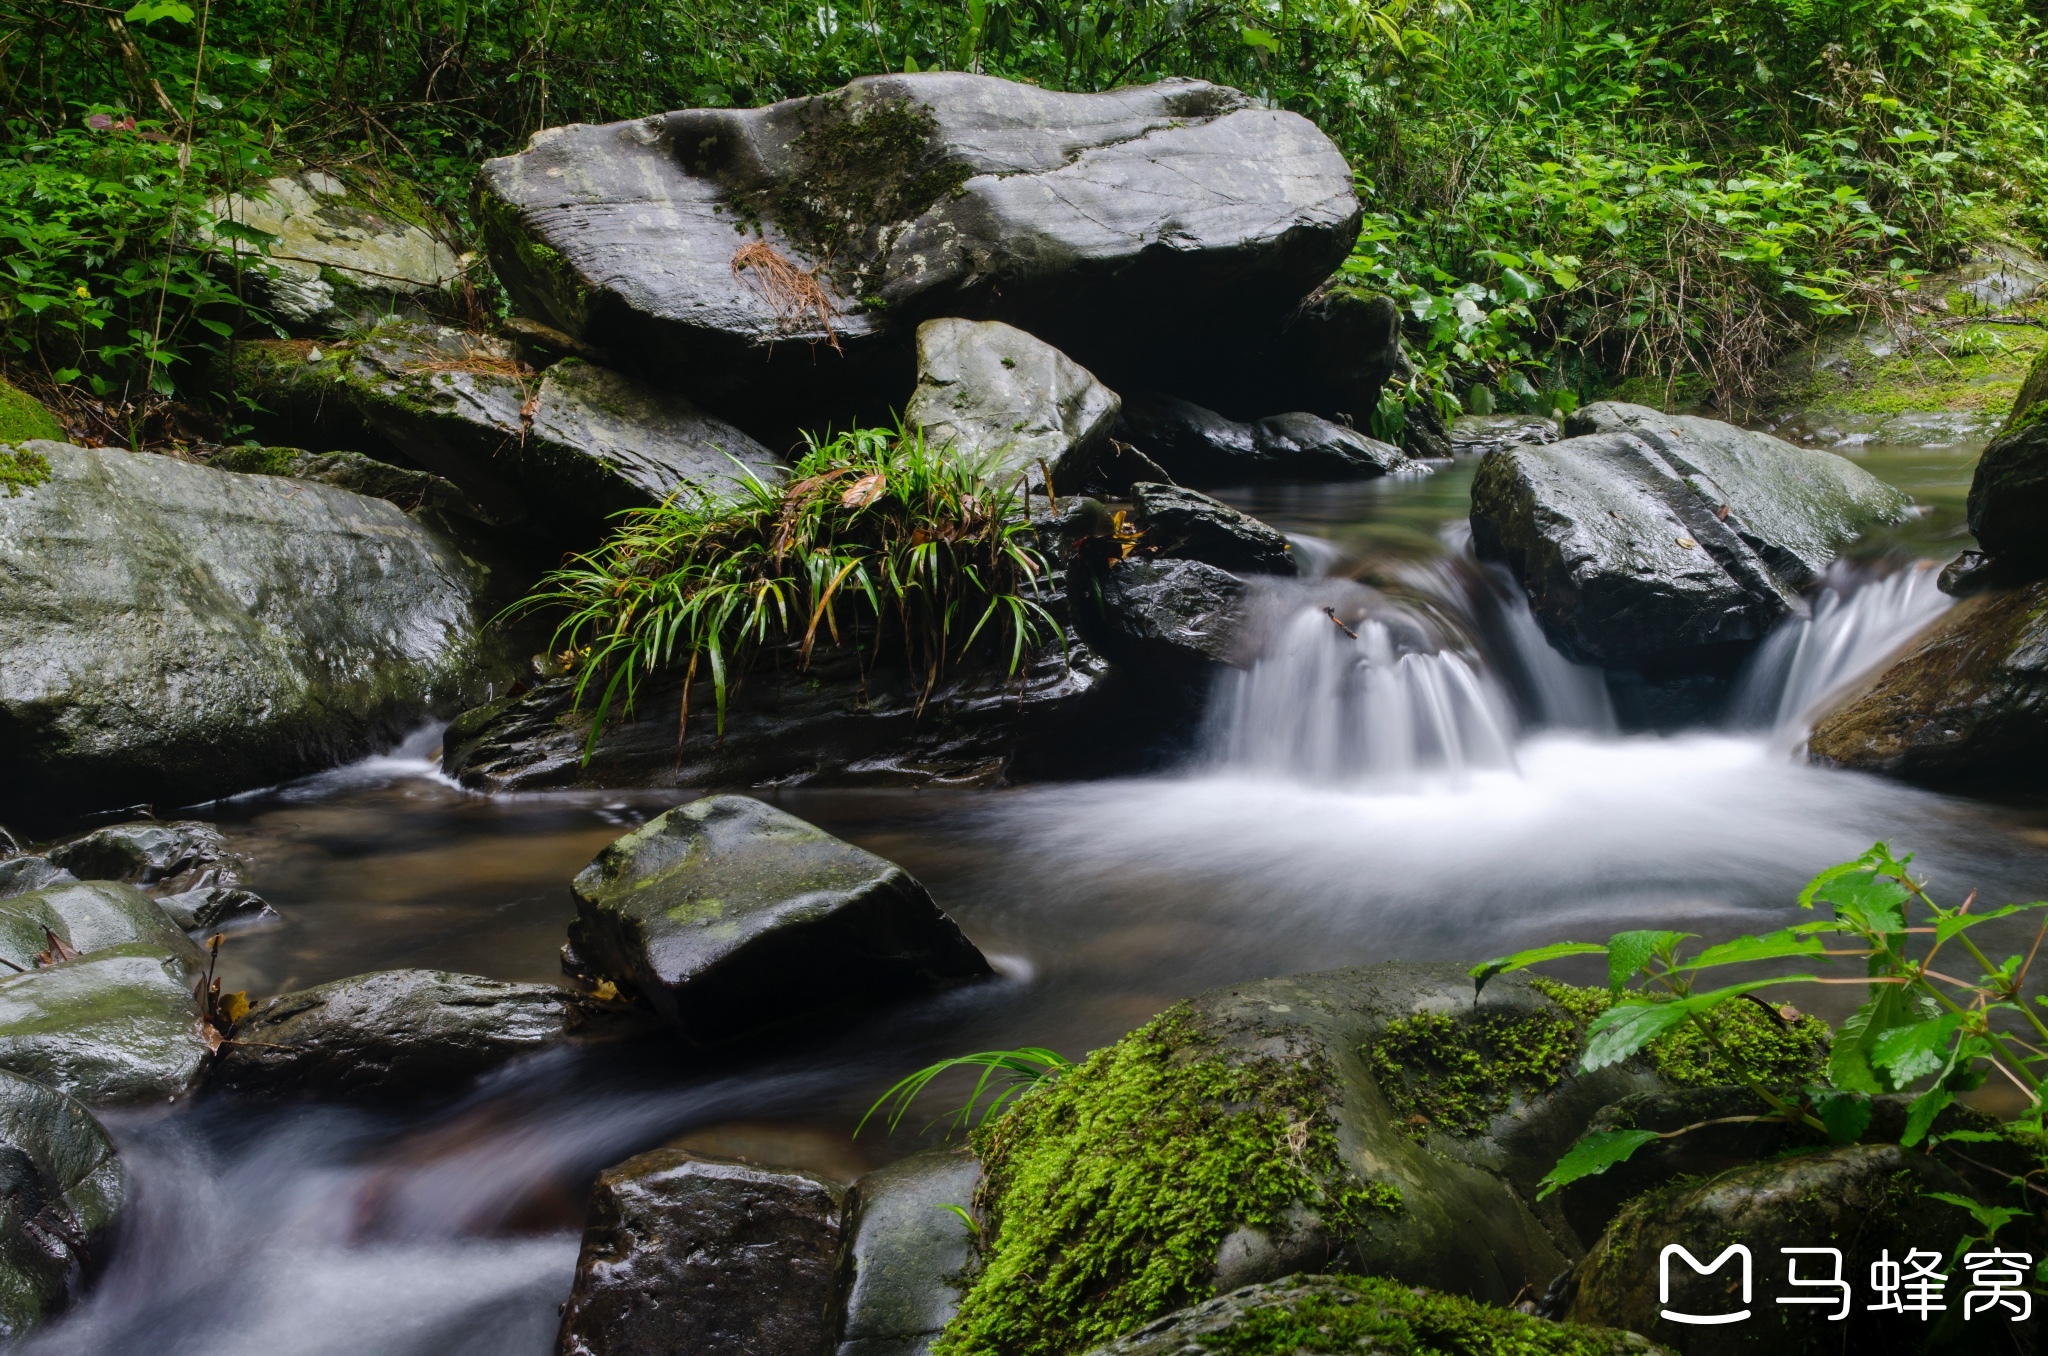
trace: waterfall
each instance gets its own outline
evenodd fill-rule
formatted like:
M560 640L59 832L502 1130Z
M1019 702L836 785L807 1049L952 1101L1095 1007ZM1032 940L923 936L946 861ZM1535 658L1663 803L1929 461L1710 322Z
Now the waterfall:
M1788 620L1773 633L1748 664L1738 682L1730 709L1737 726L1803 735L1806 724L1830 698L1886 660L1950 605L1951 600L1936 587L1937 571L1932 562L1922 561L1879 579L1840 564L1831 571L1807 618Z

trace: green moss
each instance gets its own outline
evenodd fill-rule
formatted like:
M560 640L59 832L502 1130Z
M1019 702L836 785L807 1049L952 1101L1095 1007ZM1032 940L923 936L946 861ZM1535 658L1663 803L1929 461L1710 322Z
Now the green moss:
M1434 1129L1461 1135L1480 1135L1493 1117L1507 1110L1515 1093L1537 1095L1559 1083L1580 1048L1580 1026L1569 1018L1548 1013L1494 1013L1463 1020L1441 1013L1423 1013L1391 1023L1362 1053L1402 1127L1418 1141Z
M1804 1082L1816 1077L1825 1067L1831 1032L1824 1021L1804 1014L1788 1024L1756 1002L1738 1000L1724 1004L1708 1016L1714 1038L1690 1022L1650 1044L1645 1052L1658 1072L1677 1085L1700 1087L1724 1086L1742 1081L1741 1070L1774 1086ZM1531 982L1543 994L1566 1009L1582 1027L1616 1001L1607 990L1573 986L1538 977Z
M772 214L783 231L813 255L826 261L843 294L855 296L876 292L894 226L913 220L970 178L970 166L946 160L931 110L908 100L885 100L859 107L840 96L815 99L808 107L806 124L792 144L805 166L775 197Z
M277 476L290 476L303 454L298 448L242 446L225 449L209 463L219 469L240 473Z
M1869 355L1853 342L1847 346L1848 370L1820 369L1781 394L1780 404L1830 412L1888 415L1920 411L1996 411L2012 406L2036 356L2048 349L2048 331L2030 327L1978 324L1941 331L1946 353L1916 347L1914 352L1881 359Z
M1229 1328L1201 1337L1204 1348L1231 1356L1294 1356L1298 1353L1371 1353L1375 1356L1607 1356L1632 1349L1628 1338L1617 1332L1549 1322L1464 1298L1411 1288L1383 1278L1344 1277L1299 1285L1299 1297L1289 1297L1281 1286L1273 1300L1256 1306Z
M66 435L64 429L42 404L4 379L0 379L0 444L41 439L63 441Z
M9 498L18 495L22 489L35 487L47 481L52 473L51 465L44 455L24 447L12 447L0 446L0 483Z
M1340 1236L1358 1231L1374 1213L1399 1209L1399 1193L1388 1184L1363 1182L1346 1167L1337 1149L1334 1081L1318 1059L1283 1059L1227 1050L1199 1029L1189 1008L1180 1004L1054 1082L1029 1092L973 1136L985 1170L976 1205L984 1219L984 1252L958 1314L934 1348L935 1356L1051 1356L1085 1350L1171 1310L1207 1297L1218 1247L1237 1226L1282 1228L1295 1202L1311 1208Z

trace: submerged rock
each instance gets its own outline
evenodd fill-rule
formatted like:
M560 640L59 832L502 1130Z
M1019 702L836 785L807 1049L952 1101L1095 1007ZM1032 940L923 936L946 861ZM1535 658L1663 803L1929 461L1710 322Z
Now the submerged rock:
M227 848L223 836L211 825L196 821L156 822L145 821L102 828L49 850L48 859L81 879L150 885L190 871L226 868L231 875L242 861Z
M970 1210L980 1175L979 1161L965 1147L926 1151L861 1176L849 1195L844 1249L842 1315L836 1356L927 1356L931 1345L955 1314L974 1253L972 1237L965 1222L948 1207Z
M644 1153L598 1175L573 1288L564 1309L557 1351L566 1356L818 1356L831 1350L835 1332L835 1281L842 1236L843 1187L807 1172L759 1168L667 1148Z
M1496 448L1485 456L1474 484L1471 516L1475 545L1482 556L1505 561L1516 573L1549 637L1573 659L1613 668L1659 672L1732 665L1779 621L1804 607L1796 591L1815 580L1845 545L1866 529L1902 518L1906 497L1843 459L1718 422L1606 402L1572 414L1561 443Z
M1131 443L1183 485L1220 485L1277 479L1322 480L1369 478L1406 467L1407 459L1402 450L1315 415L1297 412L1271 416L1252 423L1239 423L1206 408L1160 392L1142 392L1126 400L1117 436Z
M52 468L51 480L0 501L0 737L0 804L9 813L45 818L78 809L135 803L184 804L264 785L360 755L408 730L430 714L481 695L489 675L482 625L491 613L480 572L444 540L387 503L323 486L218 471L158 456L39 443Z
M931 316L972 315L1024 326L1106 379L1136 354L1158 367L1280 319L1345 257L1358 230L1359 208L1342 154L1314 125L1228 89L1183 79L1095 94L1061 93L968 73L931 73L864 77L835 92L752 110L701 109L606 125L544 129L524 153L487 162L480 176L478 215L495 268L521 309L588 343L634 353L647 369L690 374L693 394L759 432L836 412L839 422L908 375L910 330Z
M1062 353L1025 332L1000 322L939 319L925 322L917 330L918 382L903 415L905 424L922 427L928 443L982 468L990 483L1007 485L1021 476L1041 485L1049 472L1056 493L1076 490L1094 471L1122 405L1118 396Z
M993 974L983 956L904 870L758 800L730 795L699 799L662 815L607 847L571 884L578 911L570 926L570 945L594 972L637 994L692 1041L703 1045L739 1038L826 1008L887 1000Z
M1628 1328L1700 1356L1750 1352L1762 1356L1811 1356L1844 1351L1921 1351L1927 1328L1911 1314L1880 1310L1866 1284L1881 1257L1900 1263L1914 1249L1929 1250L1949 1283L1947 1305L1960 1318L1962 1268L1951 1264L1956 1244L1978 1228L1968 1212L1927 1196L1934 1191L1976 1199L1968 1183L1927 1154L1885 1144L1857 1144L1746 1166L1702 1180L1686 1179L1633 1200L1573 1272L1568 1319ZM2032 1350L2034 1324L2013 1322L2010 1309L1976 1314L1961 1350ZM1791 1259L1801 1279L1839 1279L1847 1291L1789 1287L1782 1247L1840 1249L1840 1271L1827 1255ZM1704 1276L1663 1251L1676 1244L1709 1267L1734 1243L1751 1253L1747 1273L1739 1254ZM1748 1310L1749 1321L1701 1325L1668 1321L1665 1312L1712 1317ZM2039 1241L2025 1219L1998 1244L2038 1252ZM1778 1304L1775 1296L1789 1292L1843 1300L1839 1321L1837 1304ZM1660 1275L1668 1271L1669 1294L1660 1293Z
M751 475L771 480L781 475L781 462L752 438L679 396L608 369L572 358L537 372L521 363L505 340L444 327L391 325L360 341L319 350L297 342L258 342L239 345L234 370L240 385L285 413L289 430L317 436L337 405L404 457L460 486L489 517L500 522L528 521L552 537L595 538L618 511L658 504L681 488L728 496Z
M1818 720L1807 745L1815 761L1934 783L2033 781L2048 750L2048 581L2024 587L1977 593L1963 599L1936 620L1901 658Z
M1141 482L1130 489L1135 522L1141 533L1140 548L1163 557L1196 560L1233 573L1293 576L1299 572L1287 538L1264 523L1203 494L1168 485Z
M274 997L257 1006L236 1027L214 1079L216 1086L271 1097L312 1097L382 1101L424 1100L452 1096L474 1079L516 1058L570 1039L614 1038L647 1028L630 1008L551 985L511 983L440 971L394 970L361 975Z
M129 1191L127 1177L112 1141L84 1105L63 1093L15 1074L0 1072L0 1263L0 1341L11 1342L78 1299L108 1257Z
M227 197L213 206L214 215L275 237L261 259L246 240L215 240L233 253L250 256L242 266L255 300L283 326L298 334L326 334L401 312L420 314L446 308L463 271L454 251L431 231L323 170L312 169L267 180L260 193Z
M1293 1356L1310 1351L1359 1352L1363 1356L1424 1356L1439 1352L1540 1352L1548 1356L1648 1356L1664 1351L1636 1333L1571 1325L1561 1326L1516 1312L1373 1277L1298 1275L1272 1282L1244 1287L1167 1316L1092 1351L1089 1356Z

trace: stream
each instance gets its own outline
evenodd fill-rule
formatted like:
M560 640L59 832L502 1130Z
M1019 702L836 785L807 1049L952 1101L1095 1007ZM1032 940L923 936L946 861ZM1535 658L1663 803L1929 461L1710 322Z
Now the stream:
M1292 534L1319 576L1265 588L1258 603L1266 657L1220 687L1197 754L1172 772L997 790L783 790L775 803L906 867L997 964L997 980L796 1036L729 1068L688 1065L661 1041L549 1054L509 1067L452 1105L407 1115L209 1098L186 1110L109 1114L140 1192L108 1275L85 1303L23 1345L31 1353L444 1356L548 1353L573 1274L586 1187L597 1170L664 1141L848 1178L938 1140L915 1115L894 1134L854 1126L883 1088L931 1059L974 1049L1045 1044L1074 1057L1109 1042L1180 997L1237 980L1400 958L1476 961L1525 945L1647 926L1678 926L1713 939L1794 921L1793 895L1814 872L1881 839L1916 850L1937 895L2024 899L2048 873L2048 816L2041 805L1961 799L1802 764L1796 753L1813 704L1887 655L1945 605L1928 567L1964 546L1961 505L1980 440L1837 445L1923 506L1911 523L1865 542L1831 576L1810 620L1781 629L1743 676L1723 727L1618 735L1600 682L1548 649L1519 595L1465 552L1469 455L1426 475L1343 485L1264 487L1220 496ZM669 792L476 797L440 778L427 730L390 755L211 808L284 921L233 935L222 957L228 985L262 995L380 968L421 966L520 980L556 980L572 876L607 842L682 798Z

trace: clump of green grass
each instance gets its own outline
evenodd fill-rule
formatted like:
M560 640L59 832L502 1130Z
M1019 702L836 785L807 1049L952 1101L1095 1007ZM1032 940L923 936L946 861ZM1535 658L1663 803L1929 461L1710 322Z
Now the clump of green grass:
M721 734L730 695L755 658L776 645L794 645L797 668L807 667L817 643L870 647L877 662L899 658L930 694L948 665L977 656L1015 672L1026 652L1060 629L1035 595L1047 564L1032 542L1020 483L1000 481L988 465L927 446L920 432L868 429L811 442L784 482L771 484L748 473L736 499L683 491L658 507L629 510L606 543L546 576L513 613L560 608L566 613L554 636L576 678L575 699L579 709L596 694L591 744L621 698L630 710L641 681L660 670L683 668L685 730L689 687L702 665L710 671Z

